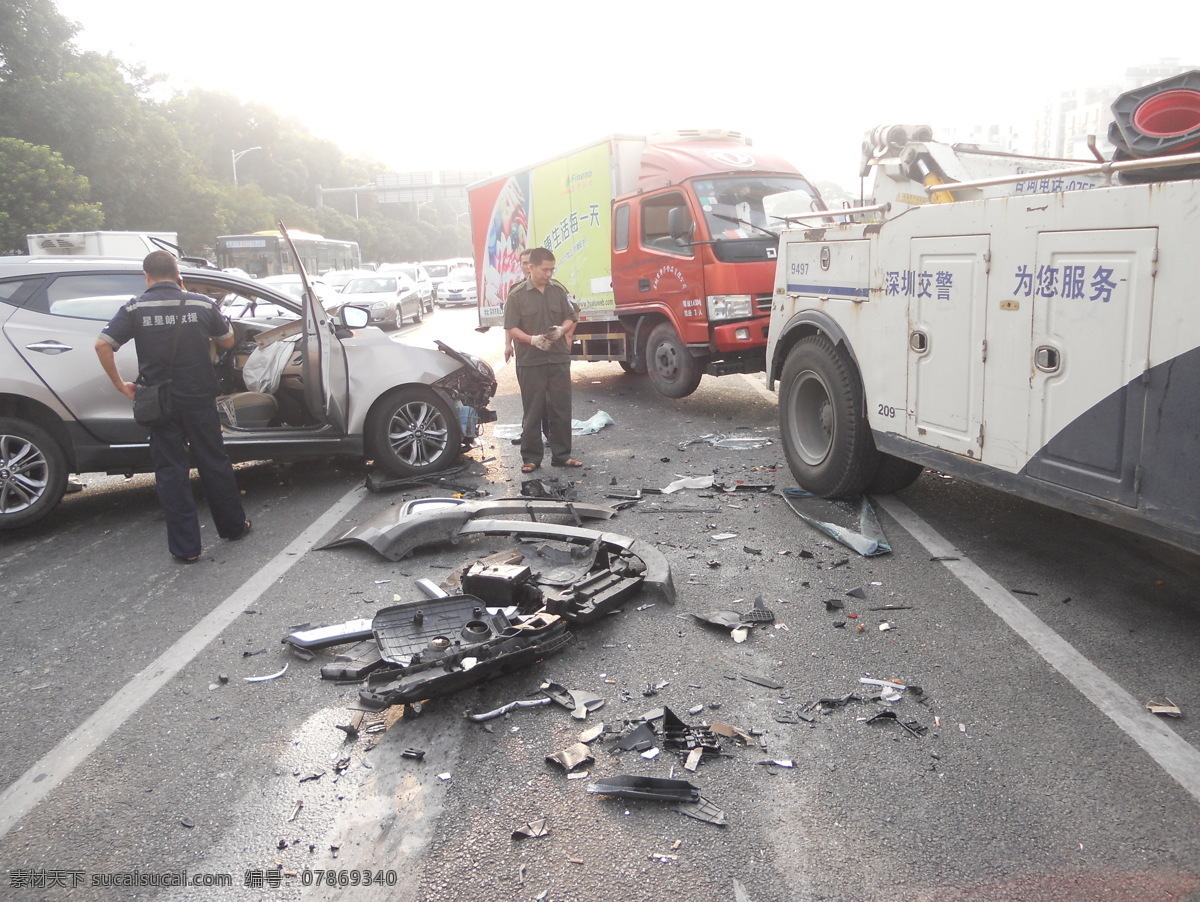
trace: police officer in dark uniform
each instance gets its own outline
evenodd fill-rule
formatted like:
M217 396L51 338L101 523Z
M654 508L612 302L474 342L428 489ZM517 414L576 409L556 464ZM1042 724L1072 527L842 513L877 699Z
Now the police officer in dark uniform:
M149 448L155 474L157 494L165 515L170 553L181 563L194 563L201 554L200 524L189 478L192 458L198 471L219 536L236 541L250 532L251 522L246 518L230 460L224 448L215 400L220 391L212 361L209 340L225 350L233 346L234 332L213 301L203 295L184 291L176 259L167 251L154 251L142 263L148 291L124 304L102 331L94 346L102 366L117 389L132 399L137 386L121 378L115 362L115 351L132 338L135 343L141 380L149 385L171 380L172 416L165 425L150 428ZM172 353L176 327L180 330L173 360Z

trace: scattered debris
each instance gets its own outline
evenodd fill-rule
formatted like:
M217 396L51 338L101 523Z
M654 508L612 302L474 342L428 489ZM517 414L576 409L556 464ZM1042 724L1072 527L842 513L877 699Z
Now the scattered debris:
M660 490L662 494L672 494L680 490L691 488L700 489L713 487L714 483L714 478L711 474L707 476L689 477L679 477L675 480Z
M1183 716L1180 708L1167 698L1165 703L1161 703L1152 701L1147 702L1145 706L1149 712L1155 715L1165 717L1180 718Z
M825 500L799 488L785 488L782 495L789 507L805 522L863 556L872 556L891 552L891 548L886 539L873 508L867 498L863 497L856 506L849 502Z
M700 436L694 439L683 441L678 444L678 450L682 451L694 444L706 444L712 447L727 450L743 451L748 450L757 450L772 444L772 441L768 438L742 433L733 434L715 433Z
M401 752L401 756L404 758L416 760L423 760L426 754L425 750L410 748L406 748Z
M727 822L724 811L708 799L702 797L695 802L685 802L677 805L676 810L685 815L717 826L726 826Z
M263 676L245 677L243 678L245 682L255 683L269 681L279 678L288 670L288 663L285 663L282 669L275 673Z
M744 623L769 623L775 621L775 614L767 608L761 595L755 598L754 605L750 611L745 612L740 615L740 620Z
M775 681L768 676L752 673L739 673L741 679L775 690L782 689L783 685Z
M287 819L288 822L294 822L300 811L303 807L303 800L297 800L291 814Z
M543 706L550 704L552 699L547 697L537 699L519 700L507 704L491 711L479 714L466 714L467 718L475 722L483 722L500 717L520 708Z
M699 802L701 798L699 788L687 781L631 775L617 775L587 786L587 792L595 794L608 795L627 799L693 803Z
M535 838L549 835L549 830L547 824L547 818L543 817L529 822L513 830L511 835L513 840L519 840L527 838Z
M546 761L560 766L566 771L571 771L582 765L593 763L595 759L591 754L589 747L580 741L573 745L559 751L546 756Z

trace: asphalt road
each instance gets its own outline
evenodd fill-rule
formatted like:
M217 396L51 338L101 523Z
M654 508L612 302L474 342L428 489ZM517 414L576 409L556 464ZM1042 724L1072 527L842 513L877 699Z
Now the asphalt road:
M911 489L876 504L892 553L865 559L809 528L776 495L685 490L622 512L603 528L654 543L669 559L679 600L674 607L635 597L621 613L576 631L576 642L530 669L374 722L390 728L351 740L334 725L349 723L358 688L320 680L320 664L291 657L278 642L291 627L368 617L383 604L420 597L414 579L442 580L464 564L508 546L497 538L434 547L394 565L361 546L317 552L314 547L390 505L435 491L371 495L361 489L365 468L351 460L242 464L237 473L255 529L242 543L207 542L203 563L184 568L171 563L150 477L95 477L42 525L1 537L4 756L0 756L0 898L35 899L735 900L737 884L749 900L1171 900L1200 899L1200 698L1195 663L1200 637L1200 560L1166 546L927 471ZM575 442L584 470L541 472L575 480L579 499L599 502L612 486L661 488L682 474L792 486L778 442L745 452L679 442L722 431L777 438L775 399L748 377L706 378L693 397L671 402L611 363L574 366L575 416L607 411L616 423ZM544 756L574 743L583 727L602 720L611 730L661 704L693 723L719 720L756 736L756 748L723 740L724 754L687 775L672 752L649 759L599 740L588 779L570 779ZM727 827L700 823L664 805L590 796L587 783L622 773L690 778L726 814ZM583 724L556 706L520 710L482 727L461 716L536 695L543 679L601 694L607 703ZM460 480L501 496L519 491L517 450L488 431ZM397 338L445 341L499 360L500 336L475 334L471 310L442 310ZM749 606L758 595L777 617L741 642L686 615ZM229 874L228 888L106 887L110 874L181 875L190 880ZM521 407L511 367L500 370L499 421L516 422ZM886 706L864 676L921 687ZM1177 703L1185 717L1165 722L1141 709L1148 699ZM544 816L550 835L515 842L513 828ZM384 885L316 886L327 877L362 884L364 869ZM817 699L861 698L823 713ZM422 761L401 757L404 748L424 749ZM898 720L863 721L890 708Z

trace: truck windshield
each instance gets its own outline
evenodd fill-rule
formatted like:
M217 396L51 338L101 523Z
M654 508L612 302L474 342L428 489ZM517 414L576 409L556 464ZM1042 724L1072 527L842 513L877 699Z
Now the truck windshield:
M710 237L717 241L768 237L777 238L779 229L786 225L786 217L826 209L817 192L805 179L797 176L764 176L747 175L702 179L694 182L694 188L706 221Z

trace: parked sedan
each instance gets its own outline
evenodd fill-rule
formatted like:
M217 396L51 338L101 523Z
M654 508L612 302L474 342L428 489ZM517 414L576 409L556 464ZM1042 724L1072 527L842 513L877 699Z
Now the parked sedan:
M474 422L492 422L496 416L487 406L497 387L488 363L438 342L437 349L405 345L368 326L369 312L349 303L333 315L304 298L299 301L262 284L219 271L181 268L186 288L220 300L229 310L253 300L289 311L293 319L277 325L259 320L234 320L235 345L213 362L225 396L217 402L224 421L224 446L235 462L307 455L346 454L374 459L376 465L400 477L445 470L474 439ZM96 336L120 306L146 289L140 261L105 258L0 257L0 530L30 525L48 515L61 501L70 472L151 472L147 429L134 422L130 401L114 389L92 351ZM252 374L264 371L255 355L279 355L282 368L274 371L274 384L246 391ZM134 381L138 367L133 341L118 350L115 361L124 380Z
M407 317L411 315L414 323L421 322L423 314L423 303L416 285L411 279L399 272L373 273L353 279L344 286L338 298L339 303L350 304L368 309L371 322L383 328L400 328Z
M437 305L444 307L450 305L476 305L477 291L475 273L474 269L467 267L459 267L450 271L444 281L439 285L437 295Z

